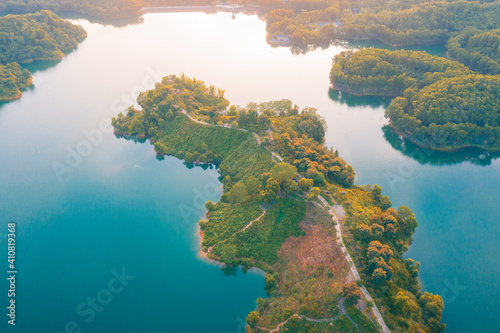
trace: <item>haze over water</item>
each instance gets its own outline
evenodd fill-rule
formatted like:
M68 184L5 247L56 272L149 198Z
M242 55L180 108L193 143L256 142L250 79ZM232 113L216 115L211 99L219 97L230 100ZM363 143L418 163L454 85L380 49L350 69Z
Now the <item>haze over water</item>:
M255 16L237 15L234 21L229 13L146 14L141 24L118 27L77 20L88 32L88 38L59 63L33 65L35 86L24 93L20 100L0 106L0 234L6 234L5 223L13 218L18 224L17 332L63 332L66 324L72 320L85 332L243 332L244 317L255 307L255 299L265 296L263 278L256 272L231 274L199 257L198 220L203 217L202 202L220 198L220 184L215 170L189 169L173 157L158 161L149 142L142 144L115 138L100 125L133 103L139 92L153 87L164 75L184 73L226 90L226 96L234 104L243 104L287 98L302 107L313 106L328 122L326 144L335 148L357 171L357 184L380 184L395 206L406 205L413 209L419 222L408 256L422 263L420 278L425 291L442 294L446 305L443 322L448 325L447 332L489 332L498 327L500 261L498 220L500 195L500 163L495 155L472 151L449 153L425 152L382 128L388 121L382 116L388 100L341 95L329 91L329 72L333 56L345 49L338 46L294 56L288 48L273 48L265 43L265 24ZM136 277L88 323L76 311L78 305L107 288L114 271L121 271ZM67 166L68 151L82 149L88 139L85 134L93 133L96 144L65 173L57 175L53 168L54 161ZM5 236L1 235L0 255L6 253ZM2 332L11 330L4 319L0 324ZM1 290L7 290L6 281L0 283ZM5 272L7 262L3 260L0 266Z

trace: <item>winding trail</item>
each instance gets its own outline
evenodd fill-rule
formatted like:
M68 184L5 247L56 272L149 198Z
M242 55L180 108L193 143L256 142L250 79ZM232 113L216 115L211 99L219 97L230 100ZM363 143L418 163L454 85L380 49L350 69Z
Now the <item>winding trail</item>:
M272 329L270 329L262 327L255 327L260 330L265 330L271 333L278 332L279 332L280 328L284 325L291 319L295 317L300 318L307 321L317 323L329 322L334 321L341 317L343 315L344 315L350 320L360 333L362 333L362 332L359 327L352 319L347 313L344 306L344 298L339 299L339 313L337 316L329 318L319 319L313 319L306 316L301 316L297 314L295 314L288 318L284 321L282 323L278 324L276 328Z
M341 215L342 218L345 214L345 211L343 207L337 204L332 207L320 194L318 198L322 204L326 207L331 215L335 225L337 241L350 267L350 270L356 281L362 281L355 264L347 250L343 241L341 227L337 214ZM279 324L277 328L271 330L266 328L257 327L258 329L270 331L271 333L278 332L280 327L293 317L299 317L312 322L325 322L332 321L345 314L351 322L354 324L360 333L361 331L357 324L349 317L345 310L343 303L343 299L339 301L340 313L337 317L321 319L313 319L295 314L280 324ZM371 296L364 285L360 287L360 288L366 300L373 303L373 305L371 309L375 315L376 318L384 333L391 333ZM260 136L255 133L245 129L237 128L226 125L222 125L210 124L196 119L191 116L184 110L180 111L195 122L201 124L214 127L230 128L233 129L251 133L255 138L259 146L261 142ZM231 238L237 233L245 231L248 228L255 222L261 219L265 214L267 209L273 205L266 208L261 207L263 213L256 219L250 222L242 229L234 233L229 237L219 242L208 248L207 253L211 253L213 247ZM278 160L283 161L283 158L278 154L270 150L272 156L277 158ZM272 131L269 127L269 130L271 141L273 140ZM300 173L298 177L302 178Z
M257 218L251 221L243 228L242 229L235 232L232 235L225 239L220 241L215 244L211 246L207 249L207 253L211 253L213 248L214 247L219 244L224 242L230 239L236 234L244 231L248 228L255 222L259 221L265 214L268 207L266 208L261 208L263 211L261 215Z

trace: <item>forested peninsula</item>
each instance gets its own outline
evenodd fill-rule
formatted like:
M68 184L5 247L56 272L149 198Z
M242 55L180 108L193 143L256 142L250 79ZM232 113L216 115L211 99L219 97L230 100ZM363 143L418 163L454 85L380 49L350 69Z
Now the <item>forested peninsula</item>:
M354 94L393 96L397 98L392 101L385 114L391 121L391 126L400 134L420 145L436 149L456 149L472 146L490 150L500 150L500 76L485 75L474 72L458 62L416 51L392 51L376 49L366 49L356 52L344 52L334 58L330 78L334 89Z
M20 65L36 61L58 60L64 56L64 52L76 47L87 36L85 31L81 26L76 26L65 20L60 19L57 15L48 11L41 11L36 13L23 15L8 15L0 18L0 101L7 101L19 98L22 90L32 84L31 74L26 69L22 69Z
M206 202L207 219L199 222L202 235L202 249L209 257L223 262L229 266L257 267L265 271L265 287L269 297L257 300L257 308L248 315L247 322L252 332L267 332L278 327L289 332L347 332L357 330L355 324L364 332L378 332L380 328L372 309L376 304L391 332L443 332L445 325L440 323L444 304L440 296L421 292L417 277L419 264L410 259L402 259L418 223L409 207L391 208L392 203L379 186L354 186L354 170L332 149L327 149L324 144L325 122L312 108L301 109L288 100L250 104L245 107L230 106L222 90L183 75L166 77L151 90L141 94L138 99L141 110L130 107L111 121L117 136L135 140L150 139L159 159L168 154L183 159L188 164L215 164L218 168L224 191L219 203ZM366 287L375 301L365 299L359 287ZM351 264L358 268L360 278L355 284ZM345 258L348 253L354 260L350 264Z

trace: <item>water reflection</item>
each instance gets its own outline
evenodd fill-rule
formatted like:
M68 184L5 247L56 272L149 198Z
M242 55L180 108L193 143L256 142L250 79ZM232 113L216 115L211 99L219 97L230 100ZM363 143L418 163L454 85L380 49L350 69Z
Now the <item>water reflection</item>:
M390 126L387 125L382 128L386 141L390 143L393 148L412 158L421 164L440 165L445 165L458 164L467 161L475 165L484 166L491 165L492 161L500 156L500 152L490 152L477 148L466 148L455 151L440 151L424 148L398 135Z
M392 99L391 97L371 96L363 96L353 95L346 93L341 92L333 89L329 89L328 94L331 100L350 107L365 106L376 108L382 107L387 108L390 103Z
M397 50L405 50L422 51L426 52L431 55L442 57L445 57L446 51L446 47L443 45L414 45L398 47L394 47L383 43L379 41L372 40L368 41L350 40L349 43L350 46L357 49L366 48L373 48L384 49L392 51Z
M142 15L133 16L129 17L109 19L92 17L84 14L71 12L56 12L61 18L71 20L75 20L84 19L92 23L98 24L103 26L124 27L131 25L135 25L143 23L144 19Z

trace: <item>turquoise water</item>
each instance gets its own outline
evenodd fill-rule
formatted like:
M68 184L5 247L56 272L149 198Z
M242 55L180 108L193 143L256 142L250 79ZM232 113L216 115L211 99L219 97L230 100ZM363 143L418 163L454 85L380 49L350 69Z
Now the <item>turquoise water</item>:
M408 255L422 262L421 281L427 291L445 294L446 308L444 318L450 332L489 332L500 326L497 314L499 307L498 201L500 197L498 156L472 150L455 153L425 152L396 136L384 127L383 111L389 100L348 96L329 91L328 75L332 57L344 48L338 45L295 56L286 48L272 48L265 43L265 24L255 16L212 14L146 14L143 23L118 27L77 20L88 32L88 38L60 62L33 65L35 86L27 91L20 100L0 106L0 177L1 257L5 257L5 223L14 218L18 224L18 326L8 332L63 332L72 320L84 332L243 332L243 320L253 308L255 299L264 295L262 276L257 272L225 271L200 257L197 222L204 214L202 203L220 197L220 184L215 170L189 169L173 157L158 162L149 143L142 144L115 138L102 124L134 102L139 92L151 88L163 75L184 73L225 89L227 97L235 104L289 98L299 105L316 107L328 122L327 145L336 147L357 172L357 183L381 184L396 206L406 204L415 211L420 224ZM109 294L109 283L121 270L134 277L118 294ZM106 304L91 320L86 301L99 295ZM69 151L81 151L81 160L68 156ZM7 325L5 319L0 325L2 333ZM0 268L7 271L4 259ZM8 290L5 280L0 288Z

